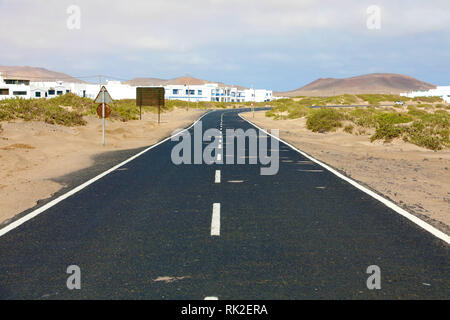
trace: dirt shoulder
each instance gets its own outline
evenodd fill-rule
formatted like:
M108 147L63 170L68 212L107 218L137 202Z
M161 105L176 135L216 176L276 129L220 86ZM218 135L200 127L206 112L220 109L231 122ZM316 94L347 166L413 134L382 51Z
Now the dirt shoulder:
M279 129L281 138L305 152L343 172L348 176L368 186L434 226L444 232L450 235L450 150L432 151L398 140L388 143L377 142L371 143L368 135L354 135L341 131L330 133L314 133L306 129L306 119L281 120L265 117L265 111L255 112L255 119L250 112L241 115L264 129Z
M64 183L58 182L58 178L94 165L94 159L103 154L115 151L133 149L151 145L170 135L174 130L186 127L200 117L205 111L176 109L161 115L161 124L157 125L157 115L150 113L143 114L143 121L136 120L125 122L106 120L106 144L103 148L101 144L102 121L95 117L86 117L87 125L78 127L66 127L33 121L27 122L23 121L5 122L1 123L3 130L0 134L0 224L20 213L34 206L39 200L48 198L65 187Z

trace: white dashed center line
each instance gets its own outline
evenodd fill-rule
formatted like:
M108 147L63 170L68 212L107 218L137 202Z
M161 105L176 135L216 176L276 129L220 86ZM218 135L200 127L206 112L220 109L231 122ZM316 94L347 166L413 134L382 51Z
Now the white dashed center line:
M215 183L221 183L221 172L220 170L216 170L215 175Z
M214 203L213 205L213 209L211 227L211 236L220 236L220 203Z

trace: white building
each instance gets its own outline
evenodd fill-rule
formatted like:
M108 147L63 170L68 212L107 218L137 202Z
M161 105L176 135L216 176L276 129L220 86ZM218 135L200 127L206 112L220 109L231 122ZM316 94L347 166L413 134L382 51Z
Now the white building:
M165 85L165 98L169 100L180 100L197 102L206 101L212 101L212 95L218 87L217 84L207 84L203 85Z
M450 103L450 86L438 86L434 89L433 89L426 91L415 91L406 93L402 93L399 95L412 98L419 97L430 97L437 96L442 98L445 102Z
M272 101L273 99L273 93L271 90L259 89L246 89L242 91L243 93L244 102L263 102Z
M30 81L25 79L9 78L4 78L0 72L0 100L3 99L16 98L14 97L21 98L31 98L31 92Z
M224 86L220 86L216 83L209 83L201 85L165 85L165 97L169 100L180 100L196 102L199 101L230 102L261 102L273 100L272 91L263 89L248 89L240 90L235 87ZM33 81L22 79L4 79L0 72L0 99L5 99L17 97L26 98L51 98L71 92L81 97L86 97L95 99L102 85L98 84L78 83L58 81L49 82ZM136 99L136 86L132 86L124 84L119 81L107 81L104 85L113 99L117 100L124 99Z
M31 98L51 98L71 92L82 97L86 97L86 84L81 83L77 83L58 81L36 82L30 81L31 94Z

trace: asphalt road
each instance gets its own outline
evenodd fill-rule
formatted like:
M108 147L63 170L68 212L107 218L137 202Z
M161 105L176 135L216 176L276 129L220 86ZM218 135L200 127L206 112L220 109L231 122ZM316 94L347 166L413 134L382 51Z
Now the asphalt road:
M260 165L174 165L170 157L172 148L178 143L168 140L13 230L0 237L0 299L202 299L213 296L222 299L449 299L450 288L449 246L378 201L309 160L280 142L280 168L278 174L271 176L260 176ZM236 128L249 129L252 125L239 118L235 110L209 112L202 120L203 129L219 128L223 112L223 131ZM375 264L381 269L381 290L369 290L366 285L367 277L366 268ZM68 265L78 265L81 270L81 290L69 290L66 286ZM213 203L220 203L220 236L211 236ZM221 183L215 183L216 169L221 171Z

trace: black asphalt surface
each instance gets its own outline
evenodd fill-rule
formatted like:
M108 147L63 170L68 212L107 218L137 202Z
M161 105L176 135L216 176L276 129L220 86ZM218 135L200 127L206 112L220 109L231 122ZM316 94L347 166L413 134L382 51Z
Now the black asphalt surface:
M443 242L356 188L315 164L280 142L280 169L276 176L260 176L260 165L174 165L170 157L172 149L177 142L167 141L8 233L0 238L0 299L201 299L212 295L224 299L448 299L450 291L449 247ZM223 112L223 130L241 128L245 130L254 127L238 117L238 111L213 111L202 118L203 129L218 128ZM366 268L377 264L381 270L381 290L368 290ZM78 265L81 269L81 290L67 290L68 265ZM219 237L210 237L213 203L221 203L221 228ZM221 184L214 184L215 170L221 170ZM177 277L172 281L154 281L161 277Z

